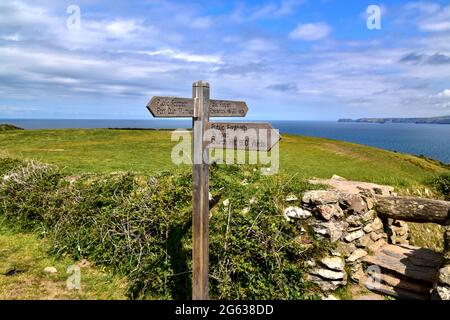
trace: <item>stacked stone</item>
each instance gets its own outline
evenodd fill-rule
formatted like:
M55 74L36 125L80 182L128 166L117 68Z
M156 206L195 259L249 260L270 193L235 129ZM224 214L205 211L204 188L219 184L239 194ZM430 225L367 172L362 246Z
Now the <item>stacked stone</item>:
M407 223L403 221L397 220L392 220L394 221L389 221L389 224L387 228L387 233L389 237L389 243L393 244L404 245L409 245L409 227Z
M444 300L450 300L450 221L448 221L445 228L444 241L444 253L442 262L439 271L438 276L433 292L433 297L437 299Z
M338 256L332 256L326 257L320 260L319 263L312 261L309 262L309 266L312 267L308 276L308 280L318 285L324 293L335 291L338 287L343 286L347 284L347 274L345 270L345 262L339 254Z
M303 204L302 212L311 212L315 218L311 225L316 237L320 239L326 239L332 242L337 242L337 249L330 253L331 255L323 259L317 264L310 263L313 267L310 272L309 279L319 285L324 292L333 291L338 287L347 283L347 274L345 270L346 264L350 270L350 277L355 280L360 280L364 275L361 259L366 255L377 250L387 243L387 235L384 231L383 222L375 215L373 198L370 193L352 194L332 190L330 191L318 190L305 193L302 200Z

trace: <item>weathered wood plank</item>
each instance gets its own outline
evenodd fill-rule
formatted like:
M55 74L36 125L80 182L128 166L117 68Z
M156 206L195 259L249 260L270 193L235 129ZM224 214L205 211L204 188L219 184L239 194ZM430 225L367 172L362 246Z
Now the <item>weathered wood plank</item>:
M211 100L210 102L209 117L245 117L248 111L247 104L243 101L239 101L217 100Z
M376 210L379 216L381 217L412 222L416 222L427 223L427 222L440 224L444 225L449 218L450 212L450 202L446 201L407 197L390 197L376 196Z
M432 286L431 284L421 283L417 281L413 281L406 279L401 278L388 274L384 273L378 276L376 275L372 275L373 278L379 281L383 284L390 286L395 289L397 288L420 294L429 296L431 292Z
M194 117L194 99L188 98L154 96L147 105L147 108L154 117L172 117L176 118L185 117ZM245 102L241 101L215 100L210 100L209 111L209 117L245 117L248 111L248 108Z
M399 299L414 300L429 300L431 295L416 293L417 292L412 292L406 289L401 288L397 288L387 284L381 284L378 286L374 287L370 286L370 287L366 286L368 289L374 292L395 297Z
M280 136L276 130L268 123L230 122L209 122L207 126L208 132L207 136L205 138L208 148L222 148L240 150L269 151L279 142Z
M408 259L409 262L414 265L434 268L438 268L442 258L442 254L436 252L430 249L411 246L409 245L396 245L386 244L379 250L384 254L400 260L404 259Z
M189 98L164 97L154 96L148 104L147 108L154 117L193 117L194 113L194 100Z
M192 237L193 241L192 250L192 300L209 300L209 236L209 191L208 154L205 150L203 136L208 121L209 97L209 84L200 81L193 84L193 95L195 103L195 116L193 120L193 198L192 205L193 209L192 216Z
M396 273L404 277L427 282L431 284L436 280L441 255L431 256L428 249L418 248L414 250L405 249L394 245L386 245L373 256L369 255L364 257L362 260L368 264L376 265L391 272ZM423 260L427 257L432 257L429 263L424 263Z

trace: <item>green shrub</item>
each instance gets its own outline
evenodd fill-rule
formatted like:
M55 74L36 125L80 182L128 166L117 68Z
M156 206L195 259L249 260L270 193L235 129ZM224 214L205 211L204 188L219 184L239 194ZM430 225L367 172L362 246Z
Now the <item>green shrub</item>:
M432 183L435 188L448 200L450 200L450 172L443 174L434 179Z
M46 165L35 162L29 162L20 166L16 167L16 170L9 171L7 175L1 180L0 197L2 204L0 208L0 213L3 213L7 219L13 222L14 226L28 230L33 229L45 223L43 216L48 209L52 198L58 187L61 177L54 168Z
M0 177L1 177L5 175L10 171L23 165L23 162L19 160L8 158L0 158Z
M55 167L30 162L13 170L8 179L0 182L0 213L13 223L25 230L36 230L52 240L54 254L61 255L69 254L77 259L86 258L95 264L129 276L128 296L134 299L189 299L191 295L191 171L185 170L170 173L166 172L152 178L131 174L64 176ZM318 290L305 280L304 260L321 255L327 246L302 232L300 222L287 222L282 215L286 194L296 194L299 198L308 185L295 177L261 176L257 167L211 166L210 190L217 204L211 208L210 229L210 270L211 298L216 299L305 299L317 297ZM229 206L222 205L224 199L229 199Z

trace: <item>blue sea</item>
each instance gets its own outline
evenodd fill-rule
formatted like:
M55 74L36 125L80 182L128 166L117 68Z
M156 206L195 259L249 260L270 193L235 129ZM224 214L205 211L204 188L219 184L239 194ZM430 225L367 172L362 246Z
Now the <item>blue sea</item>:
M341 123L329 121L270 121L275 129L279 129L281 134L292 134L327 138L352 142L399 152L422 155L439 160L446 163L450 163L450 125L416 124L396 124L392 123L380 124L358 123ZM10 123L26 129L50 129L73 128L153 128L158 129L191 128L191 121L187 120L99 120L48 120L0 119L0 123Z

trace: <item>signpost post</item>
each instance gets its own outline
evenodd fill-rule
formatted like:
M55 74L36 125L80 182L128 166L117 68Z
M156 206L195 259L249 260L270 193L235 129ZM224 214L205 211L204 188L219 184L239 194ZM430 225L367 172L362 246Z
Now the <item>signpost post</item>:
M209 156L205 146L203 137L206 130L206 125L209 119L209 84L200 81L193 84L193 90L194 106L193 129L192 135L193 139L193 179L192 183L193 187L193 192L192 205L193 209L192 216L192 233L193 237L192 256L192 298L195 300L209 300L208 283L209 274L208 270L209 260L208 243L209 239L208 235L209 225L209 174L208 170Z
M193 300L209 300L208 282L209 274L209 239L208 235L209 229L209 156L208 148L223 148L241 150L269 151L279 141L280 137L268 123L233 123L209 122L209 117L245 117L248 111L246 103L242 101L210 100L210 88L208 83L201 81L193 83L193 99L187 98L166 97L154 96L146 107L154 117L192 117L193 121L192 128L193 191L192 202L192 216L192 296ZM207 131L212 133L205 139Z

